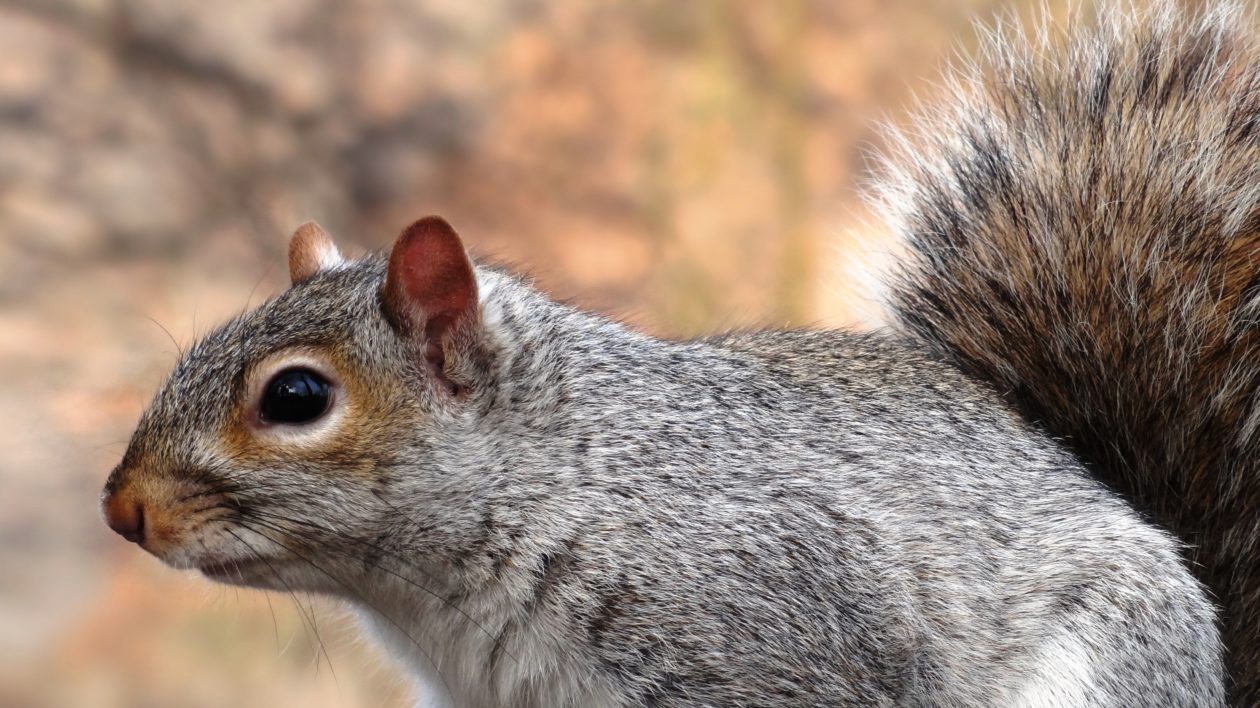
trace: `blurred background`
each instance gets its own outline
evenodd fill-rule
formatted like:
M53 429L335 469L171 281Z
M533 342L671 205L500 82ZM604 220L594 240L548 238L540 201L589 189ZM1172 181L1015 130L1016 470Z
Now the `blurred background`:
M410 690L328 602L221 588L167 569L106 531L97 511L98 493L143 406L183 345L232 314L284 288L286 236L302 220L318 218L351 254L386 247L402 226L427 213L446 215L478 254L531 272L548 291L662 335L683 337L732 327L800 325L870 326L878 316L860 266L882 255L881 234L857 196L885 122L902 122L916 95L947 101L932 85L951 56L974 51L974 21L990 22L1013 6L997 0L843 0L582 2L578 0L214 0L0 0L0 613L0 705L18 707L402 706ZM1013 10L1029 17L1042 2L1027 0Z

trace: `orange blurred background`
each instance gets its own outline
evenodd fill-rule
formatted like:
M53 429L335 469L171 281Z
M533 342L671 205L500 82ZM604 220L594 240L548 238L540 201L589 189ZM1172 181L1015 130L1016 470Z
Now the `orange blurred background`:
M217 587L198 577L172 572L108 532L97 513L98 492L148 397L184 346L216 323L285 287L284 247L294 225L316 217L353 253L387 246L403 224L429 212L447 216L477 253L533 273L546 290L660 334L682 336L757 325L871 325L879 314L857 264L880 259L880 237L857 196L884 123L902 121L916 94L947 101L932 87L950 56L974 51L973 21L990 22L1010 5L996 0L848 0L579 2L575 0L275 0L0 0L0 505L0 706L184 707L406 706L409 689L328 602Z

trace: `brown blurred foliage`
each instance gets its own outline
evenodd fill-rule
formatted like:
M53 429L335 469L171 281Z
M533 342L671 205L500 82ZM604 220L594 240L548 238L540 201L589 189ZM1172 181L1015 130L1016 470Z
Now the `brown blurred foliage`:
M479 254L531 271L545 289L664 335L683 336L730 327L862 323L876 310L840 266L850 255L879 247L864 228L857 190L882 119L896 122L954 49L969 50L972 21L992 19L997 0L696 1L459 0L217 0L0 0L0 455L0 706L403 706L408 690L328 603L226 589L169 571L107 533L96 510L97 493L148 396L183 345L218 321L284 287L283 249L288 231L307 218L319 219L351 253L384 247L403 225L427 212L445 215Z

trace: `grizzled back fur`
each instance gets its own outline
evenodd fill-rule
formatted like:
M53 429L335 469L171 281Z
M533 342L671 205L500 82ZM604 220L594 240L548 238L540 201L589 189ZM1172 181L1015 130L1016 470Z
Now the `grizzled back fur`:
M1163 5L1152 11L1107 13L1090 32L1073 31L1067 49L1005 40L990 41L985 64L955 86L956 108L943 120L938 109L923 122L922 139L906 140L881 196L911 253L894 282L891 302L900 324L972 374L988 380L1055 436L1065 437L1105 480L1192 545L1189 561L1224 605L1222 623L1239 705L1260 705L1260 374L1260 52L1245 31L1253 18L1229 4L1195 16Z

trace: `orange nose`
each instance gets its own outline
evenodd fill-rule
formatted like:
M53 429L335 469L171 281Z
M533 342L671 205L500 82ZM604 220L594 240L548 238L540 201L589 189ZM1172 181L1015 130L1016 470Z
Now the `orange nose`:
M139 544L143 544L145 532L144 508L142 503L124 490L108 494L103 501L103 513L108 526L127 540Z

